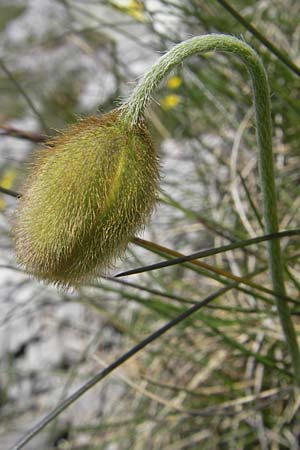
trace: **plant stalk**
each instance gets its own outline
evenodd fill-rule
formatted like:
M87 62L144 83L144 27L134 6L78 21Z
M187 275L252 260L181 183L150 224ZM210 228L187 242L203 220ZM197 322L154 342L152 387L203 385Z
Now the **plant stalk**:
M272 132L269 85L264 67L256 52L246 43L234 37L220 34L211 34L192 38L177 45L160 58L144 76L133 91L129 98L121 107L124 119L135 125L143 121L145 108L151 100L155 89L171 70L176 66L192 55L214 51L231 53L237 55L244 63L251 77L253 91L256 125L256 132L258 148L258 160L261 188L263 196L264 226L267 235L279 232L272 146ZM296 383L300 387L300 353L295 330L287 302L281 298L286 296L284 281L284 268L279 238L268 242L268 255L271 279L274 291L279 295L275 297L279 317L291 359Z

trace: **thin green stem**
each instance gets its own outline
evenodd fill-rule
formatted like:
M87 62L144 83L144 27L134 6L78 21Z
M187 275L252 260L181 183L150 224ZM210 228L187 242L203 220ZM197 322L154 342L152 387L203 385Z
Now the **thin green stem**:
M259 155L258 160L264 209L264 227L267 234L278 233L278 223L277 206L272 147L272 132L270 108L270 98L268 80L262 62L254 50L246 43L234 37L220 34L212 34L192 38L177 45L160 58L138 84L127 101L122 107L123 119L133 124L142 123L145 109L151 99L156 88L159 84L173 68L192 55L214 51L227 52L237 55L244 63L250 75L253 89L257 140ZM270 272L274 291L278 294L276 301L278 313L291 358L296 382L300 387L300 352L295 331L287 302L281 299L286 296L283 276L284 271L279 239L275 239L268 242Z
M183 312L151 334L118 358L111 364L97 373L72 394L60 403L48 414L42 419L17 442L16 444L9 448L9 450L20 450L38 434L43 429L79 398L124 363L135 355L141 350L160 337L176 325L186 319L206 305L210 303L215 299L227 292L233 286L228 286L218 290L204 299Z
M272 53L287 67L295 74L300 77L300 68L293 63L288 57L269 40L261 33L249 22L235 9L225 0L215 0L225 9L239 22L257 39Z

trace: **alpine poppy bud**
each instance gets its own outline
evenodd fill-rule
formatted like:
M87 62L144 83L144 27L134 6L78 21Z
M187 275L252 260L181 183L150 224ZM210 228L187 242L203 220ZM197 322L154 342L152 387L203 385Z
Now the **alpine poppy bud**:
M130 240L138 230L144 226L155 205L159 178L159 165L156 151L150 136L144 124L132 126L124 120L118 110L113 111L101 117L88 117L69 127L65 132L49 142L48 148L40 151L36 155L15 217L14 234L17 260L28 272L39 278L63 287L75 286L99 274L104 274L113 264L116 258L122 255Z

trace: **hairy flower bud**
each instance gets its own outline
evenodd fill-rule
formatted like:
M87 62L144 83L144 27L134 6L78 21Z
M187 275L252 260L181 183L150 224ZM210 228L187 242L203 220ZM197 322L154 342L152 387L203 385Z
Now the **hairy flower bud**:
M68 128L65 132L49 143L49 148L39 151L36 156L15 217L14 234L18 262L30 273L39 278L64 287L75 286L105 272L124 251L131 238L145 223L155 205L159 176L159 166L156 151L145 125L131 126L123 120L118 111L114 111L101 117L89 117Z

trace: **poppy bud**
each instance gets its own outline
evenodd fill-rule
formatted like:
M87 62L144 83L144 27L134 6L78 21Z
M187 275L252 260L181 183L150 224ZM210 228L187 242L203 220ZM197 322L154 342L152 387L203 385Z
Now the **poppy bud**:
M123 253L130 240L138 230L143 227L155 205L159 178L159 163L154 145L144 124L132 126L124 120L118 111L114 111L101 117L88 117L71 126L62 134L47 144L49 148L39 151L36 156L15 217L14 234L17 259L24 269L36 277L63 287L76 286L99 274L104 274Z

